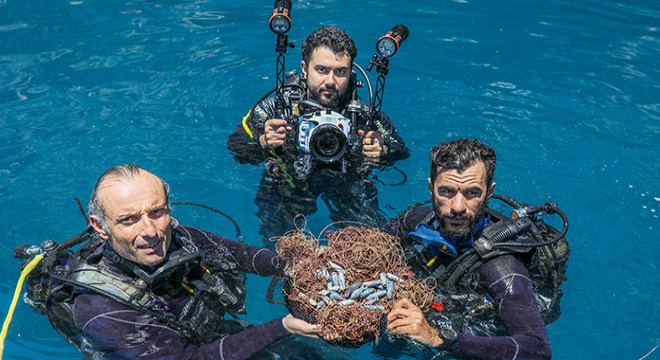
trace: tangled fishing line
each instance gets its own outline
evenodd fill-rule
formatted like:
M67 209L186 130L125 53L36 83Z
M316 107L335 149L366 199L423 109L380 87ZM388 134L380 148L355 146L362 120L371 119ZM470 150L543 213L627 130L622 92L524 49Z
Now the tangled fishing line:
M396 238L375 228L350 226L345 228L324 231L326 239L316 238L307 231L299 229L288 233L279 238L276 245L276 251L286 261L285 272L287 280L283 288L287 306L293 315L318 325L320 336L325 340L339 346L356 347L373 340L377 340L386 323L386 315L398 300L407 298L424 311L430 307L434 289L414 278L414 274L406 264L403 250Z

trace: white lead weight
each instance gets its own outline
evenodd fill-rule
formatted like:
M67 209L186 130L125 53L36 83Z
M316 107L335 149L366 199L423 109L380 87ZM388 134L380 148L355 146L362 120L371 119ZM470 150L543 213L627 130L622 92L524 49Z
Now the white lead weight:
M387 299L390 300L392 299L394 295L394 291L395 285L394 281L391 281L387 283L386 290Z
M386 277L390 280L393 281L398 282L402 281L400 280L402 279L395 275L390 273L386 273Z

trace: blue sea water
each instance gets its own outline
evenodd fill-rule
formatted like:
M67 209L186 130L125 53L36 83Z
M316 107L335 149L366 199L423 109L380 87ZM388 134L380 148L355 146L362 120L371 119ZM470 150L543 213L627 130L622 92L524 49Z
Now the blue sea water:
M455 137L477 137L497 149L497 191L533 204L555 201L570 217L569 240L572 248L560 319L547 327L556 359L642 359L660 359L660 330L659 281L660 230L660 2L647 0L629 1L428 1L325 0L321 1L293 1L291 40L299 44L309 32L326 23L343 27L354 37L360 51L356 61L366 68L379 36L399 23L409 26L410 36L390 62L383 104L412 151L411 157L396 164L408 176L405 185L386 186L401 181L401 174L391 169L378 173L380 206L391 217L411 203L427 199L428 152L433 145ZM267 27L273 1L87 1L0 0L0 205L1 252L0 308L8 309L19 273L19 262L12 257L14 246L54 239L60 242L80 231L85 223L73 198L88 199L96 178L109 166L130 161L152 170L171 184L174 201L198 201L229 213L238 222L248 243L260 244L254 197L262 168L234 162L224 143L252 103L275 85L275 37ZM80 358L78 352L53 331L47 320L20 302L5 344L6 359L47 359ZM286 313L285 307L265 303L266 280L250 276L247 320L257 324ZM173 212L181 221L233 237L234 226L216 214L178 205ZM357 350L336 350L336 358L375 358L368 344ZM308 217L308 225L317 232L330 221L322 203L317 214ZM299 46L287 52L287 68L299 67Z

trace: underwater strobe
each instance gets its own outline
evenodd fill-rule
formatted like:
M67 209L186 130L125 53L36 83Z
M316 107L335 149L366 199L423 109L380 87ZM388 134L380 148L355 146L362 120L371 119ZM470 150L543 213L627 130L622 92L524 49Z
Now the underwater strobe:
M277 35L276 46L276 51L278 54L276 61L276 83L275 87L278 93L276 102L275 113L278 118L282 118L284 114L284 100L282 96L282 88L284 83L285 73L285 54L288 47L294 47L294 44L289 43L287 34L291 28L292 21L291 18L291 0L276 0L274 4L274 8L271 16L269 20L270 29Z
M398 50L400 45L407 39L409 32L408 28L404 25L400 24L393 27L391 31L380 37L376 44L376 49L379 54L383 57L387 58L391 57L396 54Z
M372 117L376 118L381 109L385 82L385 76L388 74L389 58L395 55L403 42L408 38L409 32L408 28L403 23L395 26L384 35L380 37L376 43L376 47L377 53L373 56L366 71L370 71L375 64L378 75L375 94L372 109Z
M275 3L273 13L269 21L270 28L275 34L282 35L286 34L290 30L292 22L290 17L291 5L291 0L276 0Z

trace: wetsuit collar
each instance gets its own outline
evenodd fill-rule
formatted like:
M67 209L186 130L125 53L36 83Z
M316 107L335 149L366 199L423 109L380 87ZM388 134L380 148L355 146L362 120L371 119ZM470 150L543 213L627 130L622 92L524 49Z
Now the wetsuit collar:
M173 240L170 244L166 257L162 263L152 267L138 265L120 256L110 244L110 241L106 241L103 247L103 255L114 263L116 267L128 274L133 274L145 282L149 286L153 288L157 288L167 284L171 278L183 275L189 271L191 267L199 263L202 256L202 251L200 251L194 246L190 244L180 243L181 240L173 228Z
M432 213L423 221L417 225L415 231L409 233L409 236L420 241L425 248L429 249L432 256L435 256L444 253L453 257L457 257L460 250L473 244L475 235L483 229L488 224L490 216L486 212L477 224L473 229L468 237L450 237L443 233L439 228L439 223L434 214Z

